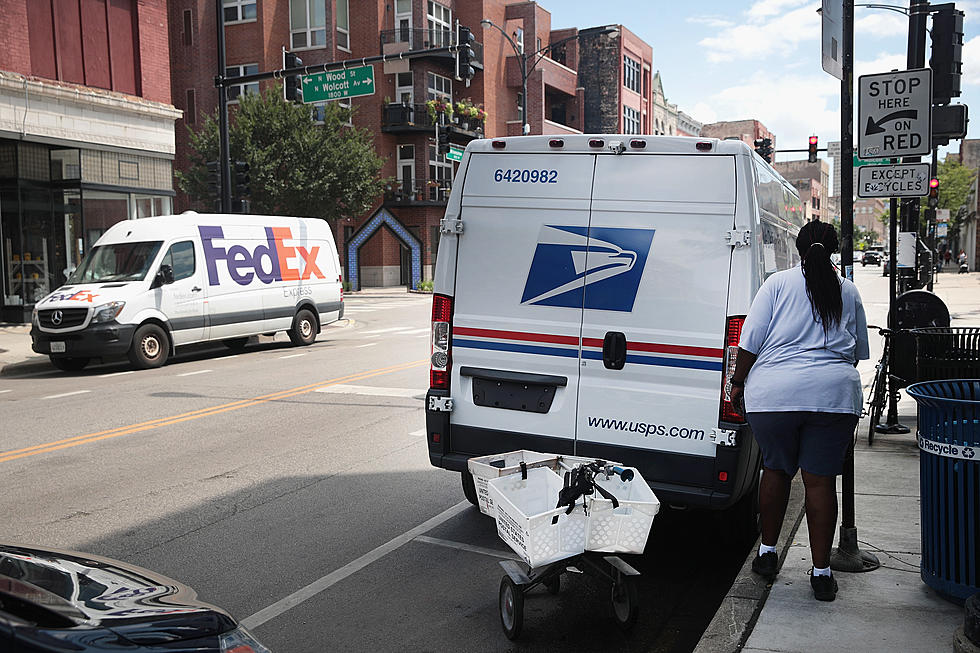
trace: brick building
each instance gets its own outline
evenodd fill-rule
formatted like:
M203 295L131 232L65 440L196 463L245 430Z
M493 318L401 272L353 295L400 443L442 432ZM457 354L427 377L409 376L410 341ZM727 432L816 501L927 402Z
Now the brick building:
M683 136L699 137L703 128L703 124L692 117L683 111L678 111L677 116L677 134Z
M829 190L829 170L827 161L819 160L813 163L803 160L773 163L773 167L788 181L796 186L802 199L807 203L807 220L820 219L826 221L831 219L827 211Z
M283 48L298 53L305 65L440 47L454 43L456 22L471 28L476 39L476 74L469 87L454 78L454 59L444 53L375 65L376 94L349 100L354 110L353 124L373 132L376 151L388 160L380 174L393 182L368 215L352 216L333 226L347 282L357 287L407 285L430 278L438 244L438 233L456 166L435 151L434 122L426 102L439 99L483 108L486 120L468 119L456 111L449 122L451 142L463 147L471 138L520 135L523 121L520 112L522 81L519 55L528 57L528 122L531 134L558 134L588 131L652 133L652 48L625 28L603 33L571 29L551 30L551 14L536 2L493 0L224 0L227 73L233 74L281 69ZM172 54L172 92L176 104L185 110L185 125L196 130L204 114L212 113L218 101L213 81L216 52L216 19L213 0L169 0L170 39ZM178 124L176 167L184 170L189 164L189 146L185 126ZM267 81L231 91L229 97L263 88ZM178 195L177 210L191 207L188 198Z
M980 221L978 217L980 213L980 192L978 192L978 181L975 177L973 184L973 188L967 200L968 204L961 218L958 233L950 237L948 245L952 249L954 257L962 249L966 254L970 271L980 270ZM961 164L976 171L980 178L980 139L962 139L958 157Z
M882 198L855 198L853 212L853 223L855 227L861 227L866 230L874 232L876 244L885 244L888 237L885 226L878 218L889 209L889 202Z
M736 138L746 143L751 147L754 147L754 140L762 138L771 138L773 151L778 149L775 135L768 130L761 122L753 119L744 120L710 123L702 125L700 136L705 137L712 137L721 139Z
M171 213L172 201L172 161L175 150L174 125L180 114L171 103L167 0L4 0L0 16L0 121L0 321L28 321L34 303L66 280L66 274L109 226L124 219Z

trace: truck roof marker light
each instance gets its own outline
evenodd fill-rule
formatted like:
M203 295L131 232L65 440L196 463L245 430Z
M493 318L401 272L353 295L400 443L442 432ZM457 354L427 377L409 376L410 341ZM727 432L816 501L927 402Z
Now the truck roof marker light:
M549 142L549 146L555 148L559 148L564 146L564 140L562 139L551 139Z
M642 149L646 147L646 141L641 139L631 139L630 142L630 147L636 149Z
M712 142L699 142L695 144L698 151L711 151L712 147Z
M589 140L589 147L597 147L601 148L605 144L603 139L594 138Z
M504 149L506 146L506 142L502 140L496 140L492 141L492 147L496 149Z

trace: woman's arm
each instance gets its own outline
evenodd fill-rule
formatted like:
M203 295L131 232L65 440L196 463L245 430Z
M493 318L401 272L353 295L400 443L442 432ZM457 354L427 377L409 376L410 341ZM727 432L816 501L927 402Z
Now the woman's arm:
M757 360L757 355L739 347L736 359L735 369L730 380L730 400L739 412L744 413L743 394L744 396L744 382L751 368Z

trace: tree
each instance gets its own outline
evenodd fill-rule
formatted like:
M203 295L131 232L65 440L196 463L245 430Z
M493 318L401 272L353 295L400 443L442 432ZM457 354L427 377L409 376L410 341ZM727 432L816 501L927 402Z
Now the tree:
M852 251L860 251L868 247L876 244L876 233L863 227L862 225L852 224ZM841 223L839 217L834 217L832 223L836 230L840 233Z
M972 190L977 171L962 165L959 161L948 156L943 161L939 162L937 174L939 181L939 208L950 209L950 218L949 227L950 235L958 233L960 222L963 216L969 213L971 208L967 206ZM966 211L960 211L962 207L966 207Z
M310 107L283 101L281 85L267 89L263 94L241 94L237 110L229 111L229 142L232 161L243 161L249 164L252 211L256 213L325 218L331 220L358 216L368 211L389 180L379 177L384 160L375 153L371 132L349 126L350 112L332 103L326 103L322 126L315 123ZM216 198L209 190L206 162L219 158L217 109L214 114L207 117L198 132L189 129L192 152L190 170L176 172L180 188L196 201L209 200L212 207Z

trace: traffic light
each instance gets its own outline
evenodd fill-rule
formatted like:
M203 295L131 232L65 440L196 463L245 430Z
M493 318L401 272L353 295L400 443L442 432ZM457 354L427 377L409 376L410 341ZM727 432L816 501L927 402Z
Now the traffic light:
M808 162L813 163L817 161L818 143L818 136L809 136L808 157Z
M442 155L449 151L449 126L442 126L437 124L436 126L437 154Z
M470 29L457 24L457 50L455 59L456 67L456 80L469 82L475 75L475 70L471 64L475 56L473 45L475 38Z
M240 200L250 196L250 178L249 171L250 167L248 163L243 161L236 161L234 165L234 180L233 187L234 191L233 195Z
M284 77L284 98L288 101L303 103L303 93L299 74L293 75L288 75ZM284 69L292 69L302 66L303 62L295 53L284 51L283 64Z
M939 200L939 180L936 178L932 178L929 183L928 204L928 208L933 209L938 208Z
M771 164L773 154L772 141L770 138L760 138L754 140L755 152L767 162Z
M946 4L934 15L932 31L932 47L930 65L933 71L933 96L932 100L934 104L948 104L953 97L959 97L962 65L963 29L964 12L958 10L951 4Z
M217 161L207 161L206 166L208 173L207 179L208 191L208 195L220 199L221 181L221 172L220 167Z

